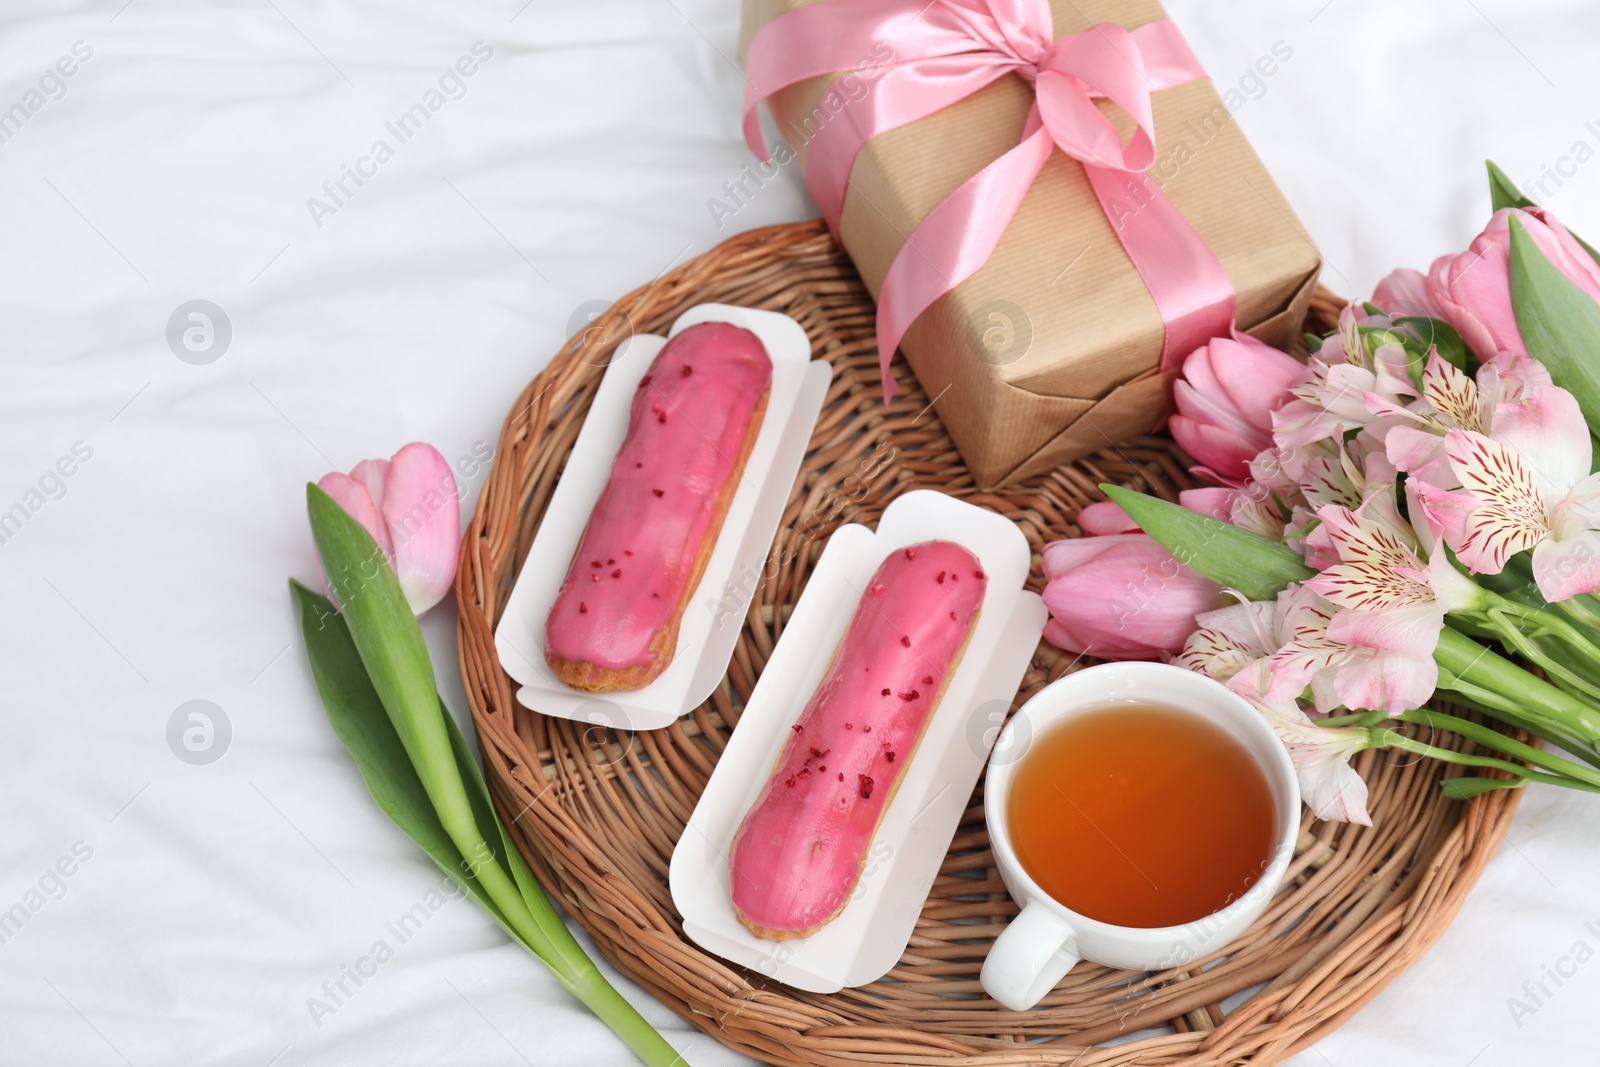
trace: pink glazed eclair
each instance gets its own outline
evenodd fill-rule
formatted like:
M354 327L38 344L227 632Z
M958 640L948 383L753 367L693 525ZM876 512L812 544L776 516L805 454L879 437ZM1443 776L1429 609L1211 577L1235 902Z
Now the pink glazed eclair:
M761 938L778 941L807 937L836 917L855 891L876 830L958 663L980 611L987 579L975 556L957 543L935 540L896 550L880 565L865 590L824 677L792 728L773 774L736 833L730 855L731 896L739 921Z
M546 622L545 659L558 678L570 687L593 692L632 690L648 684L671 663L682 618L709 558L761 424L770 391L773 363L759 338L753 332L721 321L690 326L669 339L641 380L632 400L628 430Z

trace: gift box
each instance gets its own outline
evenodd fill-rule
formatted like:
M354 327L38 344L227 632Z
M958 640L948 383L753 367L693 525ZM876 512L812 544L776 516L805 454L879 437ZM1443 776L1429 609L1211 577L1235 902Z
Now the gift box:
M1156 427L1166 412L1175 360L1162 361L1165 324L1145 280L1129 258L1081 163L1053 150L985 263L914 318L899 345L982 488L1028 478ZM1297 336L1321 264L1317 251L1240 130L1234 113L1265 92L1294 51L1280 41L1248 70L1225 80L1223 94L1203 76L1150 94L1155 158L1145 173L1215 256L1236 296L1234 318L1240 330L1284 348ZM955 189L1017 144L1034 101L1034 88L1017 74L1006 74L948 107L866 141L855 158L837 222L837 234L875 299L907 237ZM851 108L869 108L877 76L894 60L892 40L862 54L851 70L798 82L766 98L784 146L774 146L772 166L805 167L816 132ZM1152 0L1050 0L1056 38L1110 22L1130 30L1167 17ZM814 0L743 0L742 58L755 32L779 14ZM1119 108L1097 105L1127 138L1135 124ZM1130 185L1130 211L1142 205Z

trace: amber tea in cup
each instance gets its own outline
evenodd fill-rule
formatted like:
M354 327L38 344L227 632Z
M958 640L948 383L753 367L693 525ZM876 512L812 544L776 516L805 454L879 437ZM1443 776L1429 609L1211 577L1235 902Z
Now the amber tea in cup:
M1267 870L1278 834L1273 792L1257 759L1228 730L1197 713L1152 703L1125 703L1090 709L1048 726L1032 742L1014 769L1006 815L1016 858L1041 889L1065 907L1085 917L1122 927L1166 927L1192 922L1220 910L1243 895Z

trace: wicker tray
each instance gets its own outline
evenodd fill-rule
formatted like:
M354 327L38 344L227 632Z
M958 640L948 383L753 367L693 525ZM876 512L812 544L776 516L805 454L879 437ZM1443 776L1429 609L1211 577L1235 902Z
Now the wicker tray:
M585 335L572 339L514 403L465 543L458 579L460 662L494 796L536 874L620 969L693 1024L728 1046L773 1064L1153 1065L1274 1064L1331 1032L1439 939L1505 832L1520 791L1493 791L1465 804L1446 800L1435 784L1445 765L1368 751L1357 765L1369 784L1374 829L1304 819L1297 857L1275 902L1238 942L1180 972L1128 972L1081 963L1034 1011L1011 1013L983 994L977 977L986 949L1015 911L992 865L978 787L906 952L885 980L828 996L802 993L712 957L684 938L667 886L670 854L830 530L847 521L873 525L891 498L913 488L934 487L995 510L1018 522L1034 547L1077 532L1071 520L1107 480L1172 497L1189 483L1186 458L1166 438L1138 438L1023 486L979 493L911 373L897 361L900 396L882 407L870 297L820 222L745 232L618 301ZM662 333L683 309L710 300L784 311L803 324L835 378L727 676L710 701L665 730L630 734L538 715L519 706L493 649L492 631L615 344L631 330ZM1073 659L1041 643L1016 703L1075 666ZM1328 329L1339 302L1323 291L1314 304L1312 329ZM1109 1047L1099 1043L1143 1029L1154 1031Z

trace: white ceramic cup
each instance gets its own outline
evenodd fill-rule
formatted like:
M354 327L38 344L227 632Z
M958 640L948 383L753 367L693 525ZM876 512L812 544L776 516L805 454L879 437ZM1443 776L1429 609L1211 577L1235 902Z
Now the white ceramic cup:
M1297 842L1301 808L1298 784L1288 752L1259 712L1219 682L1178 667L1144 661L1097 665L1059 679L1032 697L1013 717L997 739L985 779L986 820L995 860L1005 886L1022 910L991 947L981 972L981 986L997 1001L1018 1012L1035 1006L1081 958L1118 968L1156 971L1183 965L1231 942L1262 914L1283 879ZM1011 782L1033 739L1077 714L1130 702L1156 704L1200 715L1223 728L1246 747L1266 776L1275 804L1275 845L1265 870L1246 892L1217 912L1183 925L1146 928L1116 926L1080 915L1050 897L1020 864L1012 844L1007 813Z

